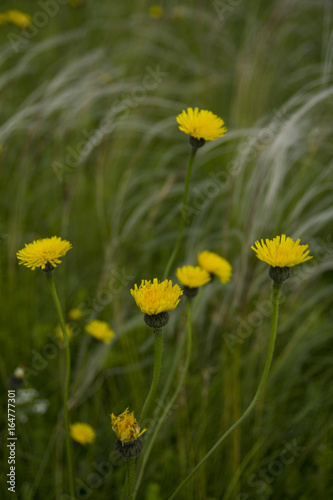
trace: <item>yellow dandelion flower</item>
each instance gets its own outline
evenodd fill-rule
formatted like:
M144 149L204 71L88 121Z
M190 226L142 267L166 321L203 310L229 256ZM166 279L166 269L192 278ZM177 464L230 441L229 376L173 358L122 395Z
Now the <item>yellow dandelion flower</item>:
M78 422L75 423L70 425L70 434L73 440L82 445L90 444L93 443L96 437L96 432L89 424Z
M32 17L28 14L22 12L18 10L8 10L5 14L7 17L8 22L10 22L21 28L25 28L31 26L32 24Z
M187 108L187 111L183 110L181 114L178 115L176 119L179 125L179 129L183 132L198 140L209 141L215 140L220 137L224 136L227 131L227 128L223 126L224 122L221 118L209 111L205 110L200 110L196 107L195 109L191 108Z
M70 310L68 314L69 318L70 319L74 321L78 321L83 318L83 313L81 309L77 308L74 308Z
M114 331L109 327L108 323L98 320L93 320L88 324L86 325L85 330L86 332L96 339L101 341L107 344L109 344L114 337L115 335Z
M295 243L290 237L286 237L283 233L281 236L277 236L271 240L268 239L255 242L255 246L250 247L255 251L257 258L273 267L291 267L304 262L312 258L309 254L308 245L300 245L300 239L297 239Z
M59 337L62 342L64 342L64 338L62 329L60 324L56 327L55 332L56 336ZM65 327L66 327L66 331L68 338L69 342L73 337L73 331L70 325L66 324Z
M232 274L232 266L228 261L217 254L213 252L207 251L202 251L198 256L198 262L200 266L212 275L216 275L220 280L224 284L230 281Z
M164 10L162 6L158 5L152 5L149 9L149 13L150 17L155 18L153 19L158 19L162 18L164 14Z
M136 283L133 290L132 288L130 292L134 298L138 307L140 308L142 312L148 315L156 315L165 312L174 310L180 301L180 296L184 293L177 284L172 286L172 280L165 280L159 283L157 277L152 282L143 279L139 288Z
M186 287L191 288L197 288L202 286L209 282L211 278L210 274L204 269L198 266L194 267L195 266L185 266L176 269L176 275L180 283Z
M119 441L123 443L128 443L136 440L147 430L145 429L140 432L140 426L138 422L134 416L134 412L129 412L128 407L123 413L116 417L113 413L110 415L111 419L111 423L113 430L114 430Z
M54 237L37 240L25 245L25 248L17 252L17 258L22 262L18 262L33 270L37 267L43 270L57 267L57 264L61 263L60 257L64 256L72 247L71 243L56 236L52 236Z

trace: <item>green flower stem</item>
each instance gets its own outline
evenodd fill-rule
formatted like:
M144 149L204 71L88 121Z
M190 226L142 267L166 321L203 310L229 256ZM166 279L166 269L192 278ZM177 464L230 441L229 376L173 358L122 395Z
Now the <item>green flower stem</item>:
M70 352L68 336L60 303L54 283L52 272L47 272L46 274L51 293L56 309L61 327L63 333L66 357L66 374L65 378L64 401L64 410L65 432L67 456L70 494L72 498L75 498L74 480L73 471L72 446L70 435L69 423L68 406L69 387L70 377Z
M133 499L133 495L135 483L135 459L131 459L126 462L127 469L128 492L127 499Z
M273 292L272 301L273 307L271 327L271 332L268 351L263 373L257 390L250 404L243 414L221 437L197 465L181 483L168 500L174 499L191 478L221 444L229 434L245 420L255 407L264 389L268 376L272 360L276 338L278 318L278 309L280 293L282 284L274 282L273 287Z
M127 499L128 485L129 480L128 475L128 468L126 463L126 471L124 484L120 498L120 500L125 500Z
M171 270L179 251L182 239L184 229L186 220L187 210L187 202L190 182L191 174L193 163L197 150L197 148L191 147L190 155L188 161L186 177L182 208L180 224L179 228L178 237L176 244L167 264L165 272L165 278L168 278Z
M155 338L154 366L152 383L141 413L140 418L141 422L145 419L149 412L152 404L154 400L159 380L161 368L162 361L163 343L163 333L161 328L153 330Z
M187 344L185 365L176 388L169 402L165 407L163 412L158 421L154 429L154 432L151 438L150 438L144 451L142 463L138 475L134 492L133 500L135 500L137 494L142 480L143 474L151 452L153 446L162 425L169 414L183 386L190 363L192 347L192 334L190 310L190 301L187 301L186 318L186 332ZM182 347L184 342L179 342Z

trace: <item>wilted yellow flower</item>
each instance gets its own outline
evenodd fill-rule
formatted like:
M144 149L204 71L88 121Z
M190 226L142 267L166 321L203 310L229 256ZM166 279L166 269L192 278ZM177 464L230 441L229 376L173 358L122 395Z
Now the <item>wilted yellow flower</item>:
M116 417L112 412L111 416L110 414L112 427L115 432L117 437L122 443L126 443L137 440L146 430L146 428L140 432L140 426L134 416L134 412L129 412L128 407L123 413Z
M22 12L18 10L9 10L3 14L7 17L7 21L12 23L21 28L25 28L31 26L32 22L32 17L28 14Z
M37 240L25 245L25 248L17 252L17 258L22 262L18 262L33 270L37 267L43 270L47 267L55 268L61 261L59 258L65 255L72 247L71 243L56 236L52 236L54 237Z
M74 308L69 311L68 315L71 320L76 321L80 320L83 316L83 313L81 309L77 308Z
M162 6L158 5L154 5L149 8L149 13L150 17L157 19L161 18L164 14L164 10Z
M227 131L227 128L223 126L224 122L221 118L209 111L205 110L200 110L196 107L195 109L191 108L187 108L187 111L183 110L176 118L179 125L179 129L185 133L198 140L210 141L218 138L224 136Z
M176 275L180 283L185 286L189 288L197 288L202 286L209 282L211 278L210 274L204 269L198 266L194 267L195 266L185 266L176 269Z
M64 338L62 329L60 324L56 327L55 332L55 333L64 343ZM70 325L69 324L65 324L67 336L69 341L72 339L73 335L73 331Z
M70 425L70 434L73 440L82 445L90 444L93 443L96 437L96 433L92 427L89 424L77 422L75 423Z
M85 328L86 332L96 339L101 341L107 344L109 344L114 336L115 336L114 332L109 326L106 322L98 320L93 320L88 324L87 324Z
M230 281L232 274L232 266L228 261L217 254L213 252L207 251L202 251L198 256L198 262L200 266L212 275L216 275L220 280L224 284Z
M250 247L255 251L257 258L265 262L273 267L291 267L304 262L312 258L309 254L308 245L300 245L300 239L297 239L295 243L290 237L286 237L283 233L281 236L277 236L271 240L268 239L255 242L255 246Z
M155 315L169 311L174 310L180 301L180 296L184 293L177 284L173 286L171 280L165 280L159 283L157 277L152 282L143 279L139 288L136 283L133 289L130 290L131 293L142 312L148 315Z

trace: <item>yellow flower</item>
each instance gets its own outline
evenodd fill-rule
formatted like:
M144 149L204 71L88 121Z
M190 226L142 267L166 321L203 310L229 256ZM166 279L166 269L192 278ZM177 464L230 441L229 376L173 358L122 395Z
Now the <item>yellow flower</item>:
M179 129L183 132L198 140L203 140L205 141L214 140L225 135L227 130L222 119L211 112L206 110L200 110L196 107L195 109L191 108L187 108L187 111L183 110L176 118L179 125Z
M159 5L154 5L149 8L149 13L150 17L157 19L163 17L164 13L164 8Z
M80 320L83 316L83 313L81 309L77 308L74 308L69 311L68 315L71 320L76 321Z
M297 239L295 243L290 237L286 237L283 233L281 236L277 236L271 240L268 239L254 242L256 247L252 246L251 247L256 253L257 258L265 262L273 267L291 267L306 261L313 257L309 255L308 245L300 245L300 239Z
M92 427L89 424L77 422L75 423L70 425L70 434L73 440L82 445L90 444L93 443L96 437L96 433Z
M18 10L8 10L5 14L7 18L8 22L10 22L21 28L25 28L31 26L32 22L32 17L29 15Z
M64 338L62 330L60 323L56 328L55 330L55 334L60 338L62 342L64 342ZM68 338L69 342L72 339L73 335L73 331L70 325L66 324L66 331Z
M226 283L230 281L232 274L232 266L228 261L217 254L209 251L203 251L198 255L198 259L199 265L209 273L218 277L222 283Z
M106 322L98 320L93 320L88 324L87 324L85 328L86 332L96 339L101 341L107 344L109 344L114 336L115 336L114 332L109 326Z
M180 283L185 286L189 288L197 288L202 286L209 282L211 278L210 274L204 269L198 266L194 267L195 266L185 266L176 269L176 275Z
M37 240L25 245L25 248L17 252L17 258L21 261L20 263L33 270L37 267L43 270L50 265L54 268L62 261L59 258L65 255L70 248L73 248L71 243L56 236L52 236L54 237Z
M146 428L140 432L140 425L134 417L134 412L129 412L128 407L123 413L116 417L113 413L110 415L111 419L111 423L113 430L114 430L119 441L126 443L137 440L146 430Z
M177 284L173 286L171 280L165 280L159 284L157 277L152 282L143 279L139 288L136 283L133 289L130 290L131 293L142 312L148 315L155 315L169 311L174 310L180 301L180 296L184 293Z

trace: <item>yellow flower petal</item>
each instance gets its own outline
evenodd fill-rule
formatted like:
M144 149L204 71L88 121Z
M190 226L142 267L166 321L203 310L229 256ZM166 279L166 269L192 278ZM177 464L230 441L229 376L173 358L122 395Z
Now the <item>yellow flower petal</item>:
M255 251L257 258L265 262L273 267L291 267L304 262L312 258L309 254L308 245L300 245L300 239L297 239L295 243L290 237L286 237L283 233L281 236L277 236L271 240L268 239L255 242L255 246L250 247Z
M202 251L198 256L198 261L199 265L209 273L217 276L220 280L224 284L230 281L232 274L232 266L228 261L217 254L213 252L207 251Z
M173 286L171 280L165 280L159 284L157 277L152 282L143 279L139 288L136 283L133 290L132 288L130 292L135 299L136 303L143 313L150 315L156 315L162 312L174 310L180 301L180 296L184 293L177 284Z
M5 14L7 17L8 22L10 22L21 28L25 28L32 25L32 18L30 15L14 9L15 10L8 10Z
M221 118L209 111L205 110L200 110L196 107L195 109L191 108L187 108L187 111L183 110L181 114L178 115L176 119L179 125L179 129L183 132L199 140L204 139L205 141L214 140L225 135L227 128L223 126L224 122Z
M85 331L89 334L96 339L108 344L111 342L112 338L114 338L115 334L113 330L109 327L108 323L98 320L92 320L90 323L85 326Z
M33 270L37 267L44 270L48 263L55 267L62 261L59 258L65 255L72 247L71 243L56 236L52 236L54 237L37 240L25 245L25 248L17 252L17 258L21 261L20 263Z
M70 425L70 434L73 440L82 445L90 444L94 441L96 437L96 433L92 427L89 424L77 422L75 423Z
M211 278L210 274L204 269L198 266L194 267L195 266L185 266L176 269L176 275L180 283L185 286L189 288L197 288L202 286L209 282Z
M158 5L152 5L149 9L149 13L150 17L157 19L161 18L164 14L164 10L162 6Z
M134 412L129 412L128 407L123 413L116 417L112 412L111 416L110 414L112 427L115 432L118 439L124 443L136 440L147 430L145 429L140 432L140 425L134 417Z
M56 327L55 332L58 338L59 337L62 342L64 342L64 338L62 329L60 324ZM70 325L68 324L66 324L66 331L68 338L69 342L72 339L73 335L73 331Z
M83 313L81 309L77 308L74 308L69 311L68 315L71 320L76 321L80 320L83 316Z

